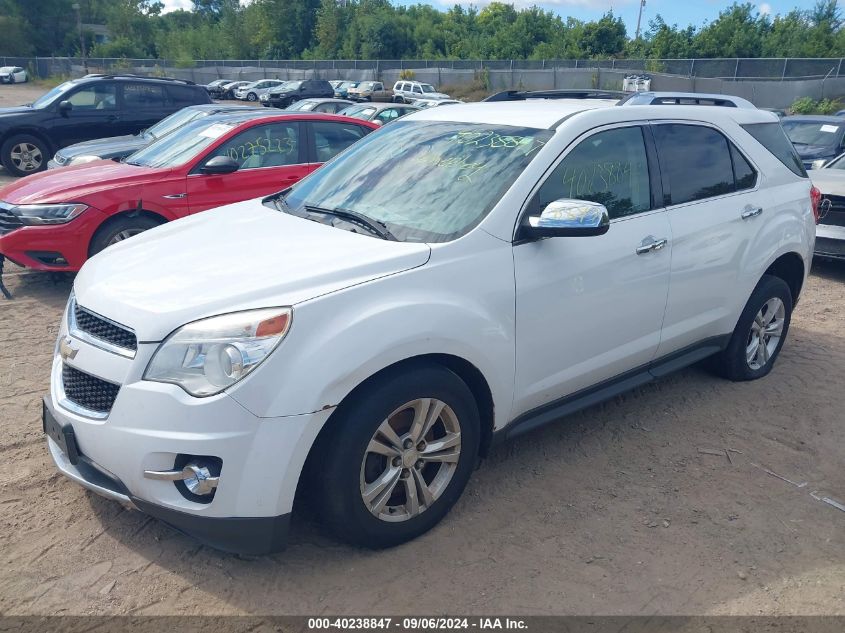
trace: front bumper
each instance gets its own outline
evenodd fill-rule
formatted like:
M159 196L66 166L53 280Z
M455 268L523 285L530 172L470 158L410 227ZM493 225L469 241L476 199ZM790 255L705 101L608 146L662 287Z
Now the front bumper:
M72 346L79 349L73 359L54 358L51 379L51 394L45 405L59 424L72 426L81 459L75 466L54 441L48 438L49 450L58 469L68 477L96 493L141 510L220 550L260 555L283 547L301 469L316 436L331 411L275 418L258 418L226 393L204 398L191 397L178 386L141 380L143 372L158 344L139 343L135 358L126 358L72 337ZM212 456L223 461L218 485L210 502L204 503L187 497L173 481L146 478L144 470L172 470L180 456ZM78 370L121 385L108 416L99 418L87 415L63 401L62 368L64 361ZM69 336L63 324L60 337Z
M65 224L45 226L23 226L0 236L0 253L19 265L41 271L68 272L78 271L88 258L88 250L91 238L98 227L106 219L106 215L97 209L90 207L77 218Z

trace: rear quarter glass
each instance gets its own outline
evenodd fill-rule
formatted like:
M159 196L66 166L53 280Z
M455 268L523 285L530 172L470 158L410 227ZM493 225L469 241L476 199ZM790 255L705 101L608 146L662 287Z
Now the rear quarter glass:
M741 125L745 130L792 172L801 177L807 178L808 175L796 150L784 131L780 123L776 122L769 123L757 123Z

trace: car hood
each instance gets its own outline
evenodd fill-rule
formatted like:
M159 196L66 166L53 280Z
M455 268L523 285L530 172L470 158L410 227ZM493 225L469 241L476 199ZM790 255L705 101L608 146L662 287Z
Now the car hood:
M422 94L422 98L439 100L446 99L450 99L451 97L445 93L433 92L426 92Z
M839 169L821 169L817 170L808 170L808 174L812 183L824 194L845 196L845 170Z
M148 139L140 135L126 135L81 142L62 149L56 154L69 158L86 155L93 155L105 158L112 158L116 156L125 156L151 143L153 139Z
M161 226L108 248L88 261L76 278L74 286L78 304L134 329L140 341L158 341L183 324L212 315L253 308L294 305L315 297L423 265L429 260L430 248L424 243L393 242L344 230L269 209L256 199L224 207Z
M13 117L20 115L32 113L36 110L28 106L15 106L13 107L6 107L0 108L0 120Z
M0 200L14 204L31 204L61 202L85 202L88 195L122 186L143 184L145 178L160 180L169 171L119 163L109 160L100 160L91 163L38 173L19 179L0 189Z

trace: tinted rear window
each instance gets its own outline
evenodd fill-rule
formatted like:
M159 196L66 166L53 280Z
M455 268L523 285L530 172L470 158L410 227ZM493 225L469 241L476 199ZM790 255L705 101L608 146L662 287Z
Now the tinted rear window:
M744 129L790 170L801 177L807 177L807 173L795 149L779 122L741 125Z

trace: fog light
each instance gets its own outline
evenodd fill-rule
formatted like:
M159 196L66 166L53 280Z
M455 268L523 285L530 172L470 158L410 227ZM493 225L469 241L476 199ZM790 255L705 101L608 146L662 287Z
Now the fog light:
M219 479L218 477L212 477L207 467L190 464L185 466L182 472L185 485L191 493L198 495L206 495L212 493L217 486Z
M173 481L178 484L183 484L189 493L198 496L207 496L213 494L219 483L219 476L212 473L209 467L193 461L188 463L178 470L158 471L144 470L144 477L151 479ZM220 469L218 465L214 470L218 473Z

